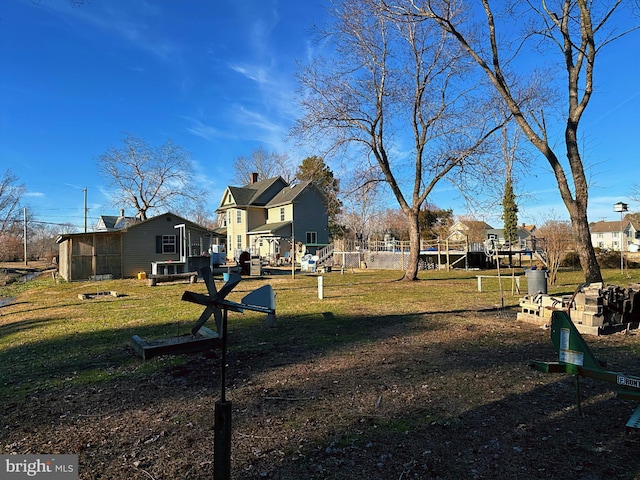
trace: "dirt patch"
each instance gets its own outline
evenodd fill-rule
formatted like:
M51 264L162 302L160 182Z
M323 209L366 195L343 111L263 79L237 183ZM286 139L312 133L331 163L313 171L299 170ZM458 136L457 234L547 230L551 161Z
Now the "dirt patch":
M283 321L273 332L273 341L256 343L230 335L227 398L233 405L232 479L482 479L513 478L632 479L640 474L639 436L624 427L636 404L616 399L607 385L587 380L581 381L584 417L577 416L572 377L536 373L527 367L530 359L554 360L548 331L515 321L515 313L503 319L491 313L439 315L418 315L399 321L376 321L367 340L341 342L337 331L335 345L313 348ZM83 388L64 384L31 393L24 403L1 405L0 452L5 453L79 453L81 479L213 479L213 411L220 394L220 359L217 353L191 355L180 365L168 359L154 359L150 362L167 362L165 367L146 375L142 361L139 372L126 372L113 365L113 379ZM636 357L617 347L639 343L636 335L618 335L590 340L596 351L605 353L611 367L635 367ZM307 335L318 335L310 326Z

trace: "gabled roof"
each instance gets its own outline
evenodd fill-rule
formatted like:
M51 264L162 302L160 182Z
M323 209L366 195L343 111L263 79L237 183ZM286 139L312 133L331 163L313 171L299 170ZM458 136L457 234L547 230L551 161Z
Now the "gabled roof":
M292 224L292 221L283 221L285 222L270 223L264 224L253 229L248 232L250 234L266 234L273 235L279 230Z
M590 224L590 233L600 233L621 232L621 221L601 221ZM627 228L629 222L626 219L623 223L624 226L623 229Z
M309 186L315 187L312 181L308 181L304 182L290 186L284 188L274 197L265 205L269 208L276 207L282 205L291 203ZM319 190L316 188L317 192Z
M272 198L268 193L273 185L279 182L286 188L287 184L282 177L278 176L249 184L241 187L231 186L227 187L227 190L223 196L222 201L226 198L227 191L233 198L233 204L219 204L218 211L223 210L226 208L234 207L265 206Z
M532 231L522 226L518 226L516 231L516 235L520 238L528 238L534 236ZM486 229L486 233L500 236L504 236L504 228L497 229Z
M165 213L143 220L139 220L133 223L128 224L121 228L105 230L97 230L92 232L72 233L59 235L55 243L59 243L68 238L77 237L90 234L92 235L99 234L97 235L116 234L125 234L128 230L158 219L162 217L170 216L174 218L176 224L184 223L188 227L193 230L198 230L219 237L223 236L210 229L202 226L170 212L165 212Z
M133 223L139 221L138 217L115 216L103 215L99 217L96 227L96 230L101 231L105 230L110 231L118 230L124 228Z
M468 229L474 228L479 229L488 230L492 230L493 228L492 226L483 221L475 220L460 220L453 225L451 229L458 224L463 226Z
M175 223L183 223L191 229L194 230L198 230L215 235L215 231L211 229L186 219L169 211L164 213L147 219L128 226L125 230L138 227L138 226L148 222L156 220L162 217L175 217Z
M629 214L625 215L624 220L629 222L633 228L634 230L639 231L640 229L640 213L631 213L633 214Z

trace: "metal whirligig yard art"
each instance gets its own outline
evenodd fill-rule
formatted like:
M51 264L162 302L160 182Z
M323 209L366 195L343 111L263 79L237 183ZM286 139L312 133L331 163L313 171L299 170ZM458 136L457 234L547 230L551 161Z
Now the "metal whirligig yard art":
M134 334L132 344L137 353L144 359L157 355L183 353L215 348L221 348L221 399L215 403L214 436L214 480L229 480L231 468L231 402L226 399L227 324L228 312L241 312L248 310L267 314L267 325L272 326L275 321L275 293L270 285L262 286L247 295L238 303L226 299L227 295L243 280L239 274L231 274L225 284L217 291L210 267L203 267L199 272L207 288L207 294L185 291L181 299L204 306L204 310L193 327L189 336L155 341L146 341ZM204 325L213 315L217 331L216 333Z
M229 311L240 312L247 310L267 313L267 324L272 326L275 319L275 295L270 285L261 287L242 298L240 303L230 301L225 298L238 284L242 278L237 274L231 274L221 289L217 291L211 271L207 266L199 271L207 287L208 295L185 291L181 299L206 307L192 329L192 334L196 335L212 315L213 316L221 343L221 399L215 403L214 437L214 480L230 480L231 464L231 419L232 413L231 402L226 400L226 364L227 342L227 320Z

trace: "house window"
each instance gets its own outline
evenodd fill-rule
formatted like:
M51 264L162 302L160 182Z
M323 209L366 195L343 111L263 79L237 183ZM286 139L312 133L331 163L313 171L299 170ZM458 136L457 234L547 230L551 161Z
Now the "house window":
M612 236L613 238L617 238L619 236L619 232L612 232Z
M317 244L317 232L306 232L306 243L309 244Z
M602 232L598 232L596 236L598 237L596 238L603 238L603 234Z
M242 210L237 210L236 213L236 222L237 224L241 224L242 222Z
M280 209L280 220L281 222L285 221L285 209L286 208L282 207Z
M177 249L176 235L163 235L156 237L156 253L169 254L176 253Z
M239 250L243 249L242 248L242 235L237 235L237 238L236 247Z

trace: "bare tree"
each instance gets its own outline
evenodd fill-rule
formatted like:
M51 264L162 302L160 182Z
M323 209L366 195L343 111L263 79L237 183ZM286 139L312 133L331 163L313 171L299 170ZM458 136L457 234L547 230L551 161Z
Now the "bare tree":
M458 221L464 225L464 231L467 236L468 241L472 243L483 243L487 239L486 230L488 226L486 222L477 220L473 217L463 215L458 218Z
M56 239L59 234L59 227L45 222L31 221L28 234L28 250L30 257L40 259L46 259L51 260L58 252L58 246L56 243Z
M204 195L194 182L194 170L189 154L180 147L169 141L156 148L150 146L143 140L128 134L124 139L121 148L112 147L100 156L97 161L99 170L109 186L115 189L113 202L117 206L135 209L139 218L143 220L147 218L148 211L161 208L174 209L179 213L191 210L202 201Z
M437 183L453 170L462 166L478 154L479 148L495 129L486 119L492 116L479 114L492 103L482 95L483 107L479 109L473 89L478 84L469 78L459 46L428 23L412 17L389 16L378 0L337 0L334 11L335 23L326 38L334 49L334 55L328 60L319 57L301 72L300 77L303 93L301 100L306 115L296 123L294 134L331 140L332 147L360 146L377 164L409 224L410 255L403 279L414 281L417 277L420 246L419 212L427 197Z
M346 229L353 234L357 240L362 241L369 239L376 229L374 223L374 219L377 214L383 210L381 195L382 186L379 180L375 177L375 173L370 169L357 169L353 174L352 178L346 181L345 189L343 197L343 208L341 213L338 218L338 223L345 226Z
M557 273L562 261L565 257L567 252L575 246L575 242L572 231L571 224L568 222L555 219L549 219L541 226L536 231L536 237L542 241L546 255L549 281L551 285L555 285L557 277Z
M504 198L506 180L511 179L514 191L519 199L527 197L527 192L522 190L521 185L522 180L531 174L532 159L529 151L523 148L523 133L514 122L510 122L501 129L500 135L494 135L490 140L492 145L491 150L495 155L484 157L483 162L477 162L467 166L461 174L453 176L449 179L455 185L465 201L466 211L470 213L475 213L478 218L485 216L487 212L494 212L501 208ZM502 117L507 115L503 109Z
M249 181L252 173L258 173L258 179L265 179L280 176L288 183L292 182L296 173L296 168L292 164L289 158L286 154L280 154L273 152L269 152L261 147L256 149L248 156L240 156L235 159L234 164L234 176L232 181L238 185L246 185Z
M7 169L0 179L0 233L6 232L14 223L17 219L17 215L20 208L20 202L25 191L24 185L19 183L17 176Z
M383 240L387 234L391 235L394 239L401 241L408 241L410 237L410 226L406 216L401 209L387 209L377 215L377 236L379 240Z
M489 0L481 0L484 16L482 29L472 11L475 3L456 0L383 0L392 16L422 18L431 20L441 27L442 31L456 39L467 54L484 72L530 142L547 160L555 176L560 193L569 214L577 241L577 250L586 281L599 282L602 278L591 240L587 216L588 186L579 146L578 127L592 96L594 87L593 78L596 58L604 46L628 32L618 33L611 25L617 10L624 4L624 0L614 0L602 3L591 0L561 0L508 2L504 12L494 12ZM550 108L533 108L531 100L538 97L541 89L548 90L549 107L556 107L564 95L564 151L557 151L553 145L554 133L548 122ZM546 71L535 71L529 76L515 70L516 60L529 53L525 47L528 41L534 42L533 49L544 59ZM559 64L564 65L565 85L552 90L555 71L546 67L551 63L548 52L553 49L557 51ZM520 41L512 42L507 37L513 31L514 25L523 28ZM525 61L531 62L531 55Z
M631 199L637 203L640 204L640 184L638 184L633 186L631 191L630 194Z

